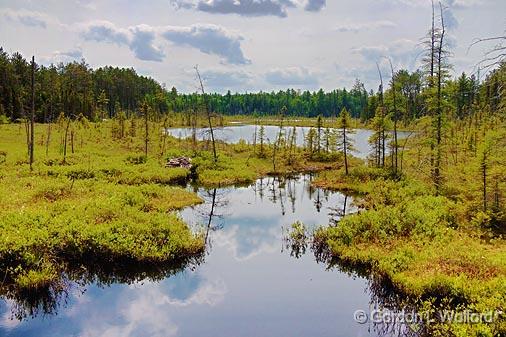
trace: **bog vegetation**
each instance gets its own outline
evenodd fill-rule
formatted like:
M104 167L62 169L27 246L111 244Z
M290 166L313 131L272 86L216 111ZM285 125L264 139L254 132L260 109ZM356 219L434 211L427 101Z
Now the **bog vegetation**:
M445 305L477 311L506 310L506 202L506 66L500 52L485 79L464 73L452 79L443 14L440 22L435 22L427 35L423 69L412 72L390 66L390 83L385 83L378 65L380 87L377 92L367 92L359 81L351 90L300 92L290 90L273 93L208 95L201 80L199 94L181 94L174 88L168 91L152 79L137 75L133 69L103 68L92 70L84 61L46 67L27 62L18 52L10 56L0 49L0 265L3 274L0 293L10 295L21 290L47 288L88 261L128 262L157 264L197 257L204 251L204 236L191 231L174 211L201 202L197 195L180 186L192 181L208 187L248 183L263 175L285 175L297 172L318 172L314 185L353 193L360 212L342 217L335 226L319 228L309 236L300 222L293 225L292 240L311 240L331 258L368 268L411 299L421 311ZM502 317L491 324L442 324L426 327L431 335L496 336L506 333L506 320ZM226 124L234 114L247 115L236 118L256 124L251 140L229 145L215 138L213 130ZM372 129L371 152L366 161L353 157L353 129L359 125ZM168 136L166 128L184 125L194 130L188 140ZM167 168L168 158L191 157L191 168ZM303 147L297 146L297 124L310 126ZM274 124L279 128L275 139L266 139L264 124ZM209 130L204 140L197 140L197 126ZM401 129L413 131L401 140L397 133Z

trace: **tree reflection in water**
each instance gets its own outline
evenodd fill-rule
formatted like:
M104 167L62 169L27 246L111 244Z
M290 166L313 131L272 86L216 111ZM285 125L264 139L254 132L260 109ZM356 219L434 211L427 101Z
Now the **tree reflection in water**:
M289 229L284 231L283 240L283 246L285 250L289 252L292 257L301 258L306 252L308 248L312 252L316 263L321 263L325 265L327 270L333 270L350 275L350 276L363 278L367 280L367 291L370 295L369 310L368 315L374 310L392 313L392 316L401 316L403 312L408 313L416 313L420 307L420 303L413 299L408 298L394 288L391 282L384 278L371 272L370 266L348 262L339 259L332 255L326 241L320 233L318 228L311 230L299 222L292 225ZM402 324L398 322L385 320L384 322L367 322L369 330L380 336L388 336L419 337L432 336L428 326L422 321L415 324Z
M207 190L201 189L198 194L204 199L203 207L199 207L197 210L198 215L202 220L205 227L205 241L208 252L211 245L210 233L219 230L223 228L223 224L221 221L226 214L222 213L228 204L227 193L227 189L220 189L215 188Z
M211 253L213 233L223 229L227 213L236 210L228 208L230 199L236 196L231 194L234 188L220 188L206 189L193 185L194 190L204 199L204 204L192 209L192 216L198 217L198 224L206 243L205 251L189 258L164 264L157 263L150 264L124 260L120 261L103 260L91 257L83 261L68 263L57 282L36 292L17 289L12 285L3 285L0 289L0 296L10 301L14 317L21 319L39 315L56 314L76 292L84 292L88 285L106 286L115 283L123 283L130 284L135 282L163 280L188 268L194 268L204 261L205 255ZM246 194L236 190L239 195L248 197L232 207L241 207L246 203L258 203L248 210L263 212L265 203L275 204L274 211L281 215L290 214L298 214L305 207L315 208L318 213L328 210L324 207L336 207L341 211L332 216L339 218L350 212L348 199L346 196L344 208L339 198L330 199L331 192L312 187L310 175L290 177L268 177L257 180ZM294 257L299 258L311 249L318 262L329 261L330 254L326 248L315 239L311 240L304 228L299 228L297 234L286 248ZM277 222L261 224L263 231L257 232L264 236L273 235L273 242L279 242L279 234L272 234L273 225L277 230L279 216L264 218ZM246 215L241 229L244 237L250 236L254 225ZM330 204L328 200L334 200L334 204ZM260 213L253 213L254 218ZM306 213L315 213L314 210Z
M102 287L116 283L131 284L143 281L159 281L176 274L186 269L194 269L204 261L204 251L193 256L162 263L142 263L127 259L115 260L90 257L81 261L68 263L60 274L60 278L47 286L36 290L17 287L13 284L3 284L0 288L0 296L11 303L11 318L22 320L29 317L33 318L40 315L56 315L61 307L67 304L71 294L78 292L84 293L87 285L93 284Z

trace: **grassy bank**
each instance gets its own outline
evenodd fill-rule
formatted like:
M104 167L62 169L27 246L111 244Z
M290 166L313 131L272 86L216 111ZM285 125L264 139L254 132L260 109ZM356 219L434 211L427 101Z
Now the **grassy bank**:
M199 255L204 249L204 241L192 232L174 211L183 207L202 202L197 195L173 184L186 182L188 170L179 168L171 169L163 167L163 158L157 156L156 137L150 139L153 149L147 159L142 155L142 139L133 136L118 141L111 136L111 124L77 124L72 127L73 144L67 143L67 154L64 159L62 136L65 130L62 126L52 125L50 141L46 151L48 125L36 125L35 163L31 172L27 161L24 129L22 124L0 125L0 149L3 159L0 165L0 263L2 274L1 292L12 292L12 287L19 289L41 289L49 287L60 281L62 274L70 272L68 267L91 261L102 261L107 264L116 261L129 261L133 263L165 263Z
M426 301L433 309L445 298L449 300L452 308L468 309L474 312L502 311L506 302L506 242L502 237L486 238L478 224L464 222L462 205L445 197L431 195L423 189L406 182L397 183L382 181L376 181L371 184L370 191L361 203L367 209L357 214L347 216L340 221L338 226L320 230L317 234L319 241L326 241L332 254L342 260L352 264L368 266L373 272L389 280L396 289L420 304ZM506 331L505 321L502 319L490 325L469 325L461 324L432 326L431 335L450 333L457 336L467 336L471 335L490 336Z
M504 189L504 166L506 155L502 150L494 150L494 160L487 161L487 177L491 182L489 208L484 212L482 185L483 156L479 154L488 138L484 137L478 141L477 150L460 144L453 149L460 154L459 158L444 163L444 188L437 194L429 175L423 173L428 168L421 137L416 139L404 155L406 164L402 175L394 180L389 169L356 166L347 176L342 170L322 172L314 181L317 186L358 193L355 203L362 207L358 213L344 217L337 226L316 230L314 239L328 247L331 256L351 265L365 266L379 277L389 281L398 292L405 295L421 310L436 310L442 306L447 308L482 313L506 310L506 252L504 205L501 201ZM432 336L500 336L506 334L506 320L504 314L492 323L469 324L457 323L433 324L427 327L427 333ZM501 124L482 126L491 130L499 128L496 138L498 149L504 149L505 135Z

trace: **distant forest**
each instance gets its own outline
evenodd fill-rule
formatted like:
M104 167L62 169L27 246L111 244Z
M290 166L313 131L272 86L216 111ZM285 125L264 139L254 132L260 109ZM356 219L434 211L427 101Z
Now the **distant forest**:
M121 111L130 116L139 114L139 107L146 100L156 113L161 115L171 112L201 111L203 102L207 101L211 111L225 115L236 115L240 114L261 116L279 114L284 106L288 116L323 117L337 116L342 108L346 108L352 116L366 121L374 117L381 101L388 111L392 111L393 97L396 96L396 106L400 119L406 123L428 113L432 88L427 82L425 73L420 70L413 72L401 69L395 72L394 81L383 85L389 89L383 90L380 85L377 92L367 91L359 79L351 89L337 89L327 93L322 90L314 92L289 89L284 91L275 92L208 94L205 101L201 94L181 94L173 86L169 91L152 78L138 75L134 69L107 67L92 69L84 61L46 66L36 64L35 77L35 96L36 118L37 122L47 122L55 119L62 114L73 119L81 115L90 120L113 118ZM501 79L506 72L504 64L490 73L485 81L486 85L481 85L477 78L463 73L456 79L446 78L442 94L448 111L456 111L456 118L463 118L471 114L474 105L487 104L493 109L499 105ZM26 112L30 110L31 94L31 63L18 53L10 55L0 48L0 114L13 121L24 118Z

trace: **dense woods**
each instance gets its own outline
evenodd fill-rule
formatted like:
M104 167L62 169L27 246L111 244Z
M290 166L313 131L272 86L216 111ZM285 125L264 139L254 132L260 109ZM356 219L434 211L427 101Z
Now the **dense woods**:
M140 116L142 103L146 97L157 114L172 112L186 113L202 108L202 93L179 93L175 87L167 90L152 78L138 75L134 69L117 68L108 66L96 69L91 68L83 61L47 66L37 65L35 73L35 113L37 122L47 122L55 119L61 114L73 118L81 114L90 120L116 117L119 113ZM413 120L434 113L433 99L435 75L425 71L428 65L422 70L412 72L402 69L396 70L388 88L378 88L377 92L367 91L359 79L351 89L336 89L326 93L321 89L315 92L290 89L277 92L207 94L207 101L211 111L225 115L246 115L257 116L276 115L286 106L285 116L323 117L336 117L344 107L350 112L351 116L366 121L377 119L378 107L384 105L385 117L392 116L395 107L397 119L405 125ZM484 81L480 81L477 75L462 74L453 79L449 78L447 69L442 80L441 92L442 107L458 119L469 117L480 107L487 106L493 111L501 107L500 82L505 70L504 66L489 74ZM26 117L30 109L31 65L20 53L9 55L0 47L0 113L12 121Z
M124 69L109 67L105 67L93 70L83 61L47 66L37 65L35 73L35 92L36 122L45 122L55 120L62 112L66 117L76 118L81 114L90 120L94 120L116 116L121 109L127 112L138 111L142 100L147 96L151 96L159 112L167 112L166 97L164 90L155 80L139 75L132 69ZM4 115L13 121L26 117L30 109L31 64L20 54L16 53L9 55L0 47L0 115Z

